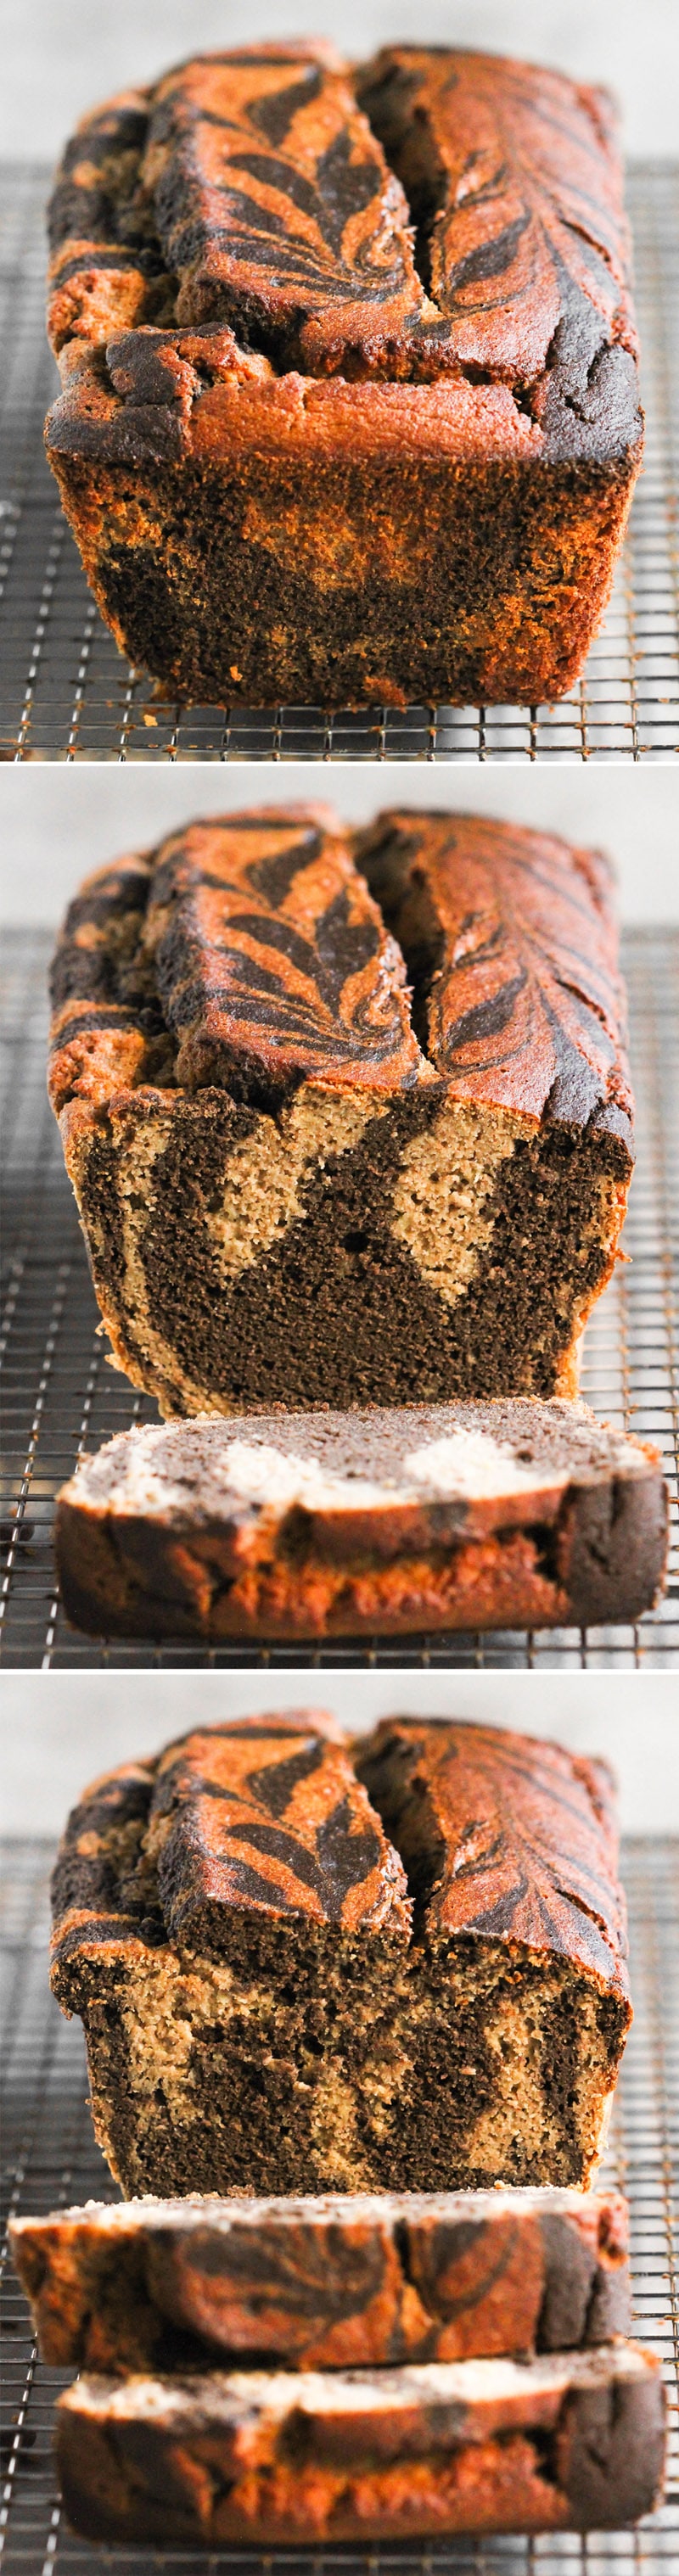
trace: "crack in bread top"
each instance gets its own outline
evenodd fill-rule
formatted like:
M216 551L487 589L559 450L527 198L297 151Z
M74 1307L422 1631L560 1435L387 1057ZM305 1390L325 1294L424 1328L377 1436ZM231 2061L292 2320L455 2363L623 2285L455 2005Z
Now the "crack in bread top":
M73 1099L101 1105L119 1089L144 1084L192 1094L213 1086L254 1107L273 1106L303 1082L380 1096L427 1088L539 1121L560 1121L612 1133L631 1162L632 1104L627 1065L624 989L619 975L608 863L598 854L479 817L394 811L352 836L324 806L292 805L251 811L192 825L145 857L126 860L86 881L68 911L52 970L53 1015L50 1090L57 1115Z
M404 962L331 816L291 807L287 814L253 815L191 829L162 855L154 874L143 934L167 1024L178 1044L176 1079L189 1092L216 1083L251 1097L259 1079L270 1090L303 1077L389 1089L408 1087L429 1076L410 1025Z
M611 1125L630 1142L632 1099L625 1058L626 1011L613 909L611 868L601 852L575 849L546 834L528 834L508 824L478 816L398 812L382 814L359 844L359 858L385 919L404 951L419 1003L418 1034L428 1056L458 1096L485 1097L520 1112Z
M605 1763L572 1756L556 1744L468 1723L458 1726L384 1720L356 1766L402 1856L415 1909L414 1938L435 1944L469 1935L569 1957L625 1994L626 1918L624 1897L617 1878L617 1839L613 1778Z
M469 1724L384 1720L370 1739L353 1747L322 1713L293 1712L191 1732L146 1767L140 1814L140 1779L121 1774L95 1783L69 1821L55 1874L53 1954L58 1986L66 1994L71 1960L136 1938L167 1941L182 1953L218 1956L256 1925L329 1929L351 1941L384 1932L400 1951L444 1953L469 1938L513 1954L568 1961L629 2008L625 1903L618 1879L614 1784L604 1764L575 1758L551 1742Z
M589 91L552 71L470 50L389 45L358 77L359 97L407 194L418 231L421 266L438 311L446 318L457 362L493 377L533 385L548 366L557 332L566 322L590 331L591 349L618 340L631 350L636 346L629 307L628 251L619 168L613 145L612 102L605 93Z
M52 332L57 348L78 335L102 345L131 326L148 338L158 325L196 333L194 395L210 380L212 348L218 373L250 350L280 373L430 382L443 376L510 388L536 426L547 416L551 374L558 368L567 402L584 418L602 353L617 347L633 359L636 346L628 285L629 252L610 101L554 72L461 49L391 46L356 72L329 45L311 40L194 57L145 93L129 93L83 123L67 150L52 201Z
M334 1924L347 1934L374 1932L390 1926L401 1939L407 1937L410 1917L404 1873L344 1749L323 1726L315 1733L312 1720L296 1724L294 1714L268 1729L265 1721L196 1732L159 1759L149 1813L148 1848L156 1854L160 1899L169 1939L218 1952L233 1910L308 1918L310 1922Z

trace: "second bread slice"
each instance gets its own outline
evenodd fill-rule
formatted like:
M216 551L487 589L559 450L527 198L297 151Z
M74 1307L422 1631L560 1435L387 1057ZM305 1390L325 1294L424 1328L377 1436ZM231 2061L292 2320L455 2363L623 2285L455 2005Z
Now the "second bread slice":
M604 2343L629 2328L628 2215L620 2194L546 2190L440 2194L342 2195L266 2200L211 2197L98 2204L13 2221L10 2231L12 2257L30 2301L43 2361L116 2373L207 2364L216 2353L229 2362L322 2368L396 2364L407 2359L448 2361L584 2347Z

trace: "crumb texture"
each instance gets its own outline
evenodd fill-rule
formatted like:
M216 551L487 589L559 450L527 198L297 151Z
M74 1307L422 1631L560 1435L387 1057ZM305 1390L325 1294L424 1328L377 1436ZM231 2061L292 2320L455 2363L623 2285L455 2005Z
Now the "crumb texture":
M194 1733L154 1762L97 1782L70 1820L54 1878L53 1985L62 2004L85 2021L96 2132L126 2193L481 2188L491 2183L586 2185L595 2169L630 2013L623 1900L617 1881L611 1782L602 1767L573 1761L558 1748L476 1727L386 1723L354 1759L326 1723L306 1713Z
M202 824L86 883L70 909L54 962L50 1088L88 1241L97 1294L118 1363L170 1413L377 1404L575 1392L581 1329L614 1264L632 1165L632 1113L622 992L606 862L555 840L462 816L387 814L366 834L350 835L325 808L265 808Z

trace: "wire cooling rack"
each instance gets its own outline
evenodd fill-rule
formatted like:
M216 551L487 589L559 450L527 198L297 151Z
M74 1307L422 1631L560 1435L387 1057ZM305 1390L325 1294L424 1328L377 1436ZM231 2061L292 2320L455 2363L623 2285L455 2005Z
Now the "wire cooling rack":
M657 1443L671 1493L672 1527L667 1587L661 1604L634 1626L592 1630L380 1640L355 1645L335 1639L323 1652L291 1644L277 1648L225 1646L204 1657L189 1643L158 1647L140 1640L93 1643L67 1627L55 1588L52 1543L55 1496L78 1459L133 1422L158 1420L156 1408L107 1363L72 1193L64 1172L59 1137L45 1097L47 936L12 933L5 942L7 997L2 1017L6 1038L5 1186L4 1455L0 1495L5 1556L0 1573L0 1652L11 1666L187 1665L294 1668L304 1665L411 1665L668 1666L679 1659L679 1324L676 1257L679 1196L679 932L633 932L623 945L630 1000L632 1061L637 1101L637 1164L625 1237L627 1255L588 1326L582 1392L599 1416Z
M347 2576L447 2576L448 2568L481 2576L598 2576L634 2568L638 2576L676 2576L679 2559L679 1896L679 1842L631 1840L623 1849L623 1870L630 1908L631 1964L635 2017L619 2080L606 2175L629 2196L635 2332L662 2360L671 2405L666 2502L633 2533L482 2542L462 2540L357 2551L330 2547L322 2552L226 2552L211 2558L173 2550L169 2562L177 2576L213 2576L221 2566L233 2576L276 2576L277 2568L305 2576L331 2576L335 2565ZM4 2149L7 2214L39 2214L89 2198L118 2198L93 2137L86 2097L85 2056L80 2023L64 2022L47 1984L47 1881L51 1853L45 1842L5 1845L3 1943L7 1977ZM4 2576L103 2576L107 2568L141 2576L164 2565L166 2553L119 2548L113 2553L74 2540L61 2517L50 2460L53 2402L68 2378L37 2363L23 2295L5 2262L3 2289L4 2394L3 2459L5 2482L0 2521L4 2543Z
M665 756L679 751L679 567L677 549L677 424L679 420L679 166L644 162L629 169L628 197L635 242L636 292L643 347L643 396L647 420L646 460L612 599L579 685L555 706L351 711L283 708L265 712L173 705L161 700L148 676L127 666L94 607L42 448L43 421L58 382L44 337L44 208L51 175L41 166L12 165L0 173L0 292L4 301L3 370L0 398L0 757L18 760L312 758L525 759Z

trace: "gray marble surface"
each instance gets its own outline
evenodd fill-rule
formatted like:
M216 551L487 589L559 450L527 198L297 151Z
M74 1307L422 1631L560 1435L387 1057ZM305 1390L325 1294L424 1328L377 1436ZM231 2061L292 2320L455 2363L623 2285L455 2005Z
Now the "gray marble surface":
M588 0L418 0L418 6L394 8L394 0L345 0L307 0L302 11L290 0L250 0L246 10L220 0L152 0L118 0L98 8L86 0L2 0L3 77L0 95L0 153L5 157L53 158L77 117L98 99L132 82L148 80L190 52L315 30L332 38L346 51L360 57L394 36L434 42L455 42L543 61L584 80L605 81L615 87L623 111L626 151L637 156L676 154L679 101L679 0Z
M127 849L148 846L197 815L236 810L250 803L327 799L347 820L361 822L392 803L483 812L608 849L617 868L620 916L628 923L679 920L679 781L675 764L576 766L485 768L459 764L287 763L277 765L246 762L214 768L212 764L148 767L144 764L0 766L0 924L56 924L82 876Z
M195 1725L293 1707L326 1707L357 1734L393 1713L464 1719L510 1727L562 1742L571 1752L603 1756L613 1764L619 1782L621 1830L632 1834L679 1832L679 1727L677 1723L676 1682L664 1675L495 1673L323 1672L226 1674L204 1672L3 1674L0 1686L4 1749L0 1817L3 1831L12 1834L56 1834L87 1781L125 1761L150 1754Z

